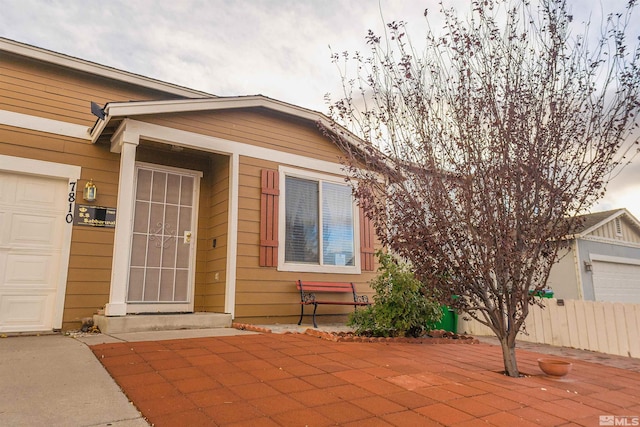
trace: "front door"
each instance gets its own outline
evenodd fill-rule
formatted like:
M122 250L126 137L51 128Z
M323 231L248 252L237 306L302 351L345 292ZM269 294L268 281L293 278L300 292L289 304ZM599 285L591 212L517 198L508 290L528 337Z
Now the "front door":
M128 313L153 312L192 312L193 308L195 255L197 220L197 206L201 173L197 172L146 164L136 164L135 203L127 299L127 309Z

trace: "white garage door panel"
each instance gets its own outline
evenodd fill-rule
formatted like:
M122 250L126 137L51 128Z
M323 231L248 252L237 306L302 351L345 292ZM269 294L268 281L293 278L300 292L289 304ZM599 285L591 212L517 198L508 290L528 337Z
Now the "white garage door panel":
M4 331L41 331L52 328L50 325L53 312L53 303L55 299L54 291L47 295L19 295L5 294L0 297L0 324Z
M51 214L29 215L13 214L11 220L11 228L9 244L13 246L22 245L40 245L52 247L60 246L62 229L64 222L60 222L59 211L57 217Z
M6 266L4 280L0 285L4 287L11 287L23 285L31 285L43 288L55 290L55 281L57 273L57 266L59 263L59 257L52 255L43 255L21 254L8 254L6 261Z
M22 206L30 208L28 209L39 208L47 209L51 206L59 205L61 201L64 202L64 194L67 186L59 186L60 181L46 178L31 176L20 176L16 183L14 204L19 207Z
M13 332L49 330L53 328L57 294L59 283L61 260L66 223L65 217L69 209L67 180L0 172L0 332Z
M594 261L592 264L594 292L596 301L622 302L631 303L640 303L640 265L627 264L610 262Z

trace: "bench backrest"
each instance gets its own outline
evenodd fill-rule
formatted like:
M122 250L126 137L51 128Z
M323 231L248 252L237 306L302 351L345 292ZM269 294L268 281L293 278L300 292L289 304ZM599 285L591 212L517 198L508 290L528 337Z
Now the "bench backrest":
M310 292L324 292L347 293L355 293L355 288L353 283L345 283L323 282L318 282L297 280L297 289L301 291Z

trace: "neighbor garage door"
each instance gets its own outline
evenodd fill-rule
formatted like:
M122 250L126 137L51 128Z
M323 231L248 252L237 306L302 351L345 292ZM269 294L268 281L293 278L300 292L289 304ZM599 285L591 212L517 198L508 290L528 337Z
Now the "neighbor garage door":
M640 303L640 265L598 261L593 261L593 282L596 301L604 301L630 303Z
M68 181L6 172L0 172L0 332L18 332L51 330L56 304L56 294L59 283L64 227L68 225L64 219L70 207L66 196Z

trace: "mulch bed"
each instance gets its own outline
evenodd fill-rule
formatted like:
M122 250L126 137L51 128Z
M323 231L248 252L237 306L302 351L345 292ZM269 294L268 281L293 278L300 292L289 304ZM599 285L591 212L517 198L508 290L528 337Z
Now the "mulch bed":
M429 331L427 335L415 338L401 337L377 337L359 336L351 332L330 332L313 329L306 329L304 334L335 342L385 343L402 343L425 344L479 344L479 341L471 336L457 334L447 331L439 330ZM234 323L231 326L237 329L265 333L272 333L271 329L248 324ZM284 332L287 333L298 333L296 332Z

